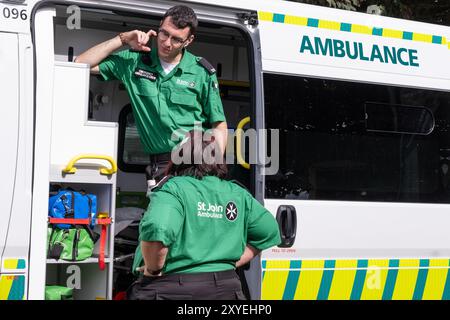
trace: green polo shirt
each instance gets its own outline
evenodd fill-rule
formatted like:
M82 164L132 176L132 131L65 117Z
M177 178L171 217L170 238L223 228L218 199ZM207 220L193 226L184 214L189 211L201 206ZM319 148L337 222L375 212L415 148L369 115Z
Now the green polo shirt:
M193 55L185 49L181 61L169 74L165 75L161 67L156 48L149 53L143 53L127 50L111 55L99 64L100 73L104 80L112 80L117 79L122 81L126 88L130 98L138 131L146 153L154 154L170 152L184 134L194 128L195 124L201 123L204 128L210 128L212 123L225 121L222 103L220 97L217 78L215 74L210 74L199 62L200 58Z
M277 245L281 242L278 225L274 217L257 201L246 190L234 183L211 176L205 177L201 180L186 176L172 177L163 186L152 193L149 207L140 224L140 241L159 241L169 248L163 273L179 273L208 272L229 270L235 268L235 262L239 260L247 243L260 250ZM134 270L141 265L143 261L140 246L138 246L133 266Z

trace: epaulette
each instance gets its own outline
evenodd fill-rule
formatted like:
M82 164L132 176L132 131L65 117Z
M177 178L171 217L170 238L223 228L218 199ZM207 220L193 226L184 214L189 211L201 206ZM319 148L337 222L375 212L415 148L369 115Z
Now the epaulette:
M174 176L170 175L166 175L168 176L164 176L155 186L151 187L150 191L155 191L155 189L160 188L166 183Z
M196 61L205 68L211 75L215 73L216 73L216 69L204 58L201 58Z

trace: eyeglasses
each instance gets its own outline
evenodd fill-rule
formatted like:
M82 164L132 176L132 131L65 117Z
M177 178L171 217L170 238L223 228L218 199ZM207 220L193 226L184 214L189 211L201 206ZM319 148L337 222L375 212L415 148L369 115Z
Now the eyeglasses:
M175 47L179 47L180 46L189 39L190 38L188 38L184 40L178 37L175 37L171 35L165 30L160 28L158 31L158 37L163 41L165 41L170 37L171 44Z

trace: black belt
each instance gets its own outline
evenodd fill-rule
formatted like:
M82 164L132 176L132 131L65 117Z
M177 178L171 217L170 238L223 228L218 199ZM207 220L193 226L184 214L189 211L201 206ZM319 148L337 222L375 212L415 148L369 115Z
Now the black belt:
M159 281L176 281L181 283L186 282L216 281L237 278L239 277L234 269L232 270L223 271L215 272L191 273L182 273L164 274L159 277L155 277L143 276L144 281L150 281L148 280Z
M150 159L151 163L163 162L167 162L170 161L171 157L171 153L170 152L166 152L168 153L154 154L150 155Z

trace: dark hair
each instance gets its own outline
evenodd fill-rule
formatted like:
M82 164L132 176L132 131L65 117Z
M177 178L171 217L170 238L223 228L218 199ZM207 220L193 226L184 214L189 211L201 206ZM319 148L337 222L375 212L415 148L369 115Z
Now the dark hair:
M168 175L177 176L191 176L201 180L205 176L215 176L224 179L228 172L227 166L215 140L213 135L209 141L204 141L204 133L198 129L194 129L187 133L185 138L172 152L171 160L168 167L167 172ZM174 163L173 160L177 157L181 157L183 160L179 163ZM215 150L219 150L219 154L216 154ZM183 153L188 150L188 154Z
M167 17L171 17L171 21L177 28L182 29L186 27L190 27L190 35L194 35L198 26L198 21L195 13L192 8L182 5L178 5L171 8L167 11L163 17L162 21L164 21Z

